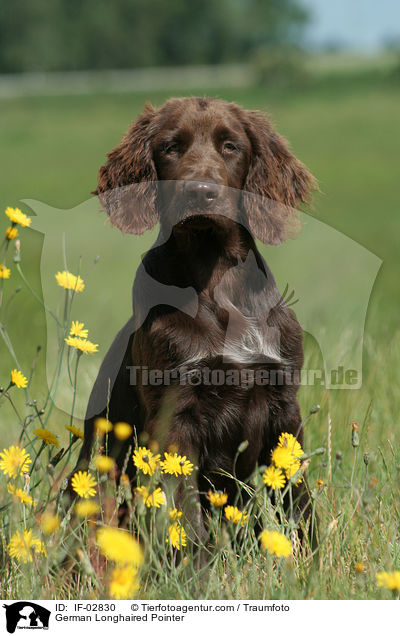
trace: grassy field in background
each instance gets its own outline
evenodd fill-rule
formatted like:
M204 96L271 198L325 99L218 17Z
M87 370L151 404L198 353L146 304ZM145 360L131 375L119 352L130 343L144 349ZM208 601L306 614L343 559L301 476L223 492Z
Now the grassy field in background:
M246 108L267 110L278 130L290 140L293 149L317 177L321 191L315 198L313 214L377 255L383 262L371 296L366 325L364 356L364 385L359 391L326 391L320 387L302 387L300 397L303 413L317 403L323 406L306 427L306 451L325 446L328 453L311 461L309 481L313 484L318 477L326 483L318 504L325 542L319 556L319 568L302 568L298 578L287 572L287 581L271 589L251 563L247 584L239 576L242 566L234 563L233 555L212 574L215 578L203 592L211 597L272 596L276 598L374 598L387 597L374 585L374 571L399 569L399 553L397 544L400 449L399 415L400 409L400 333L398 329L400 216L398 209L398 165L400 134L399 88L376 71L320 80L301 89L274 90L265 88L231 92L225 90L211 95L237 102ZM8 206L19 206L22 199L36 199L56 208L73 208L88 198L96 183L96 173L104 158L143 107L143 95L94 95L86 96L12 99L0 102L0 144L2 159L0 198L0 231L8 226L2 212ZM6 324L20 360L28 370L38 344L46 347L46 328L43 310L24 287L10 308ZM22 230L23 270L35 290L41 295L40 258L42 238L37 232ZM147 597L196 595L196 584L180 589L177 578L158 591L149 580L142 595ZM16 443L15 417L8 403L1 401L0 424L3 444ZM31 393L40 401L45 395L44 351L40 354ZM322 364L318 347L311 337L305 337L306 364L315 369ZM12 359L0 341L0 385L7 385ZM107 315L101 312L84 318L95 333L107 327ZM149 247L149 237L134 237L135 259ZM64 416L55 410L51 429L63 437ZM351 421L359 423L360 448L351 447ZM104 292L112 305L114 293L120 293L117 270L113 276L116 285ZM13 276L6 282L8 296L21 282L11 266ZM159 106L170 94L155 92L145 98ZM77 231L91 244L90 226L84 219ZM363 562L364 572L357 575L354 563ZM37 594L57 595L56 588L43 590ZM368 452L368 466L363 459Z

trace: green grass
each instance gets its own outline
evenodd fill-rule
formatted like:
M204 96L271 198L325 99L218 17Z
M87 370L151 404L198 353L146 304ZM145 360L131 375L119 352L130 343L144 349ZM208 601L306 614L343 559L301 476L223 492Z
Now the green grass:
M219 530L209 578L200 581L178 562L163 579L157 559L167 567L171 557L163 550L158 555L147 551L140 594L145 598L169 597L254 598L389 598L391 594L376 587L375 571L399 569L398 533L398 467L400 463L399 415L400 409L400 337L398 329L398 241L400 222L398 211L399 86L391 85L380 73L372 72L319 79L300 90L256 88L251 91L220 91L217 96L269 112L278 130L290 140L294 151L318 178L321 192L315 196L314 215L377 255L383 260L370 300L365 330L363 387L358 390L325 391L322 387L301 387L300 398L303 414L318 402L322 409L306 423L306 453L325 446L326 454L312 457L308 480L313 489L318 478L326 485L316 494L321 544L313 560L300 552L287 564L261 554L250 530L243 549L226 540L226 530ZM91 96L18 99L0 102L0 145L3 154L0 197L0 210L25 198L36 199L56 208L73 209L88 198L95 185L98 166L143 106L143 97L137 95ZM92 546L93 528L82 526L72 535L68 525L62 528L66 549L72 550L73 540L85 550L76 575L66 582L57 565L56 549L49 547L48 558L37 557L45 577L37 576L37 564L3 563L1 597L44 597L107 596L100 569L92 570L95 559ZM29 394L41 407L47 391L45 368L47 328L43 310L21 281L11 258L7 259L13 273L5 284L7 300L19 284L23 287L10 306L5 324L22 367L27 376L38 345L42 346ZM105 332L116 330L129 312L130 287L135 265L124 279L111 270L101 292L102 311L93 316L89 291L77 317L86 322L96 343ZM43 274L39 271L43 236L30 230L21 230L22 268L33 289L41 296ZM18 419L8 400L0 398L0 423L4 446L18 442ZM39 511L60 481L45 474L50 455L44 451L36 469L44 479L33 493ZM96 206L92 207L76 228L79 241L92 257L91 230ZM1 533L4 547L21 514L17 504L12 508L0 509L3 526ZM59 242L46 247L49 285L56 268L64 268ZM320 349L311 335L305 338L306 367L319 368L322 363ZM0 344L0 385L6 387L14 363L2 340ZM50 429L59 434L62 446L68 443L63 425L70 420L62 411L54 409L49 420ZM150 244L151 237L130 237L133 265ZM23 390L12 389L21 419L34 408L25 406ZM361 446L354 448L351 443L351 421L358 422ZM116 297L126 300L120 316L107 309ZM145 96L159 106L169 95L157 93ZM135 523L144 530L149 521L142 511ZM261 509L264 523L272 525L271 511ZM26 511L27 527L38 527L33 515ZM3 475L0 479L2 499L8 498ZM315 267L318 272L321 257L315 245ZM364 563L364 573L356 574L355 563ZM40 449L39 442L29 447L33 457ZM112 499L112 486L107 484L106 498ZM1 219L1 232L6 226L5 219Z

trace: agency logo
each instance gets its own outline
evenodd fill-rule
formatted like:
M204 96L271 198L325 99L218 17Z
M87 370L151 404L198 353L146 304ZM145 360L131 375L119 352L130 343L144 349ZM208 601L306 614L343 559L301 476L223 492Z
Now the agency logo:
M7 632L13 634L16 629L48 629L49 621L51 612L45 608L37 604L30 601L20 601L7 605L3 604L6 614L6 626Z

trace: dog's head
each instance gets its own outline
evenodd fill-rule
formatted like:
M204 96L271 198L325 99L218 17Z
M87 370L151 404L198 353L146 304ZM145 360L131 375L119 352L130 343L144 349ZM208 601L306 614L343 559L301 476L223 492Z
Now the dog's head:
M299 160L290 152L287 142L275 132L265 115L260 112L244 110L235 104L213 99L195 98L170 99L158 111L148 105L144 112L132 125L118 146L109 153L107 163L100 168L96 191L113 224L125 232L139 234L151 228L160 220L161 224L187 231L224 223L226 218L241 222L258 238L265 243L276 244L284 240L288 223L296 207L307 200L314 183L313 177Z

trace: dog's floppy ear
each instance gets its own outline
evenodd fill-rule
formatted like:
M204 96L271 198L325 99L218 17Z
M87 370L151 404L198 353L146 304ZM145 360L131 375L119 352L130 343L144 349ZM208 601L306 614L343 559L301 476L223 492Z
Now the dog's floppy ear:
M265 115L258 111L242 111L242 121L252 146L251 160L247 177L244 187L245 192L243 198L244 206L247 212L249 227L252 233L264 243L273 245L281 243L286 237L290 225L296 222L296 207L301 203L307 202L312 190L316 185L314 178L304 165L292 154L285 139L275 132Z
M103 207L109 215L112 223L125 233L141 234L155 225L158 219L156 207L156 187L157 175L152 155L151 139L156 129L156 112L151 105L146 105L145 111L131 126L119 145L107 154L108 162L98 170L98 188L92 193L98 195Z

